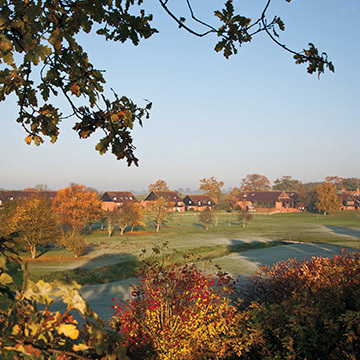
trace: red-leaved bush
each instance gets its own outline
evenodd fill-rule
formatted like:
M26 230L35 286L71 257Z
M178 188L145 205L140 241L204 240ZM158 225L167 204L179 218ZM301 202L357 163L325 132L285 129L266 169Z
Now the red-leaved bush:
M240 291L244 300L239 311L248 315L249 320L248 327L258 334L257 343L253 343L244 359L356 359L360 358L360 253L343 253L333 258L313 258L307 261L291 260L280 262L271 267L263 267L251 278L247 282L247 286Z
M238 323L241 322L241 314L231 302L230 297L235 289L235 283L231 277L219 271L215 274L209 274L199 270L196 264L167 267L165 262L146 261L140 270L141 284L133 286L130 300L113 305L116 310L113 319L114 327L124 335L124 342L132 358L181 359L226 358L229 354L241 353L242 347L236 336Z

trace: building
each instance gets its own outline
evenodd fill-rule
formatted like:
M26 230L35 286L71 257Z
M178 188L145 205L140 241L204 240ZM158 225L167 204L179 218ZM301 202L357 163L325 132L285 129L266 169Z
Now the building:
M185 207L185 211L204 211L208 208L211 210L213 210L216 204L215 202L210 196L206 195L201 195L194 194L190 195L187 195L183 200Z
M44 196L52 200L54 199L57 193L57 191L49 191L27 190L0 190L0 208L2 208L8 202L22 200L30 198L32 196L37 196L39 195Z
M150 211L154 208L155 203L158 199L162 198L166 199L172 203L173 203L173 207L171 211L176 212L181 212L185 211L185 207L183 201L183 199L179 197L178 193L175 191L151 191L149 195L142 201L141 200L141 205L147 210L145 211Z
M347 210L360 210L360 190L359 188L355 190L357 191L345 191L345 189L342 189L342 192L336 195L341 199L342 204L341 205L341 209L342 211Z
M102 209L105 211L112 211L117 208L129 203L139 203L139 202L136 198L132 193L133 192L126 191L122 192L118 191L106 191L100 199L102 203Z
M295 212L299 211L295 205L295 199L291 197L284 191L242 191L237 196L237 206L242 207L244 206L244 202L249 211L256 212ZM294 195L294 192L291 193Z

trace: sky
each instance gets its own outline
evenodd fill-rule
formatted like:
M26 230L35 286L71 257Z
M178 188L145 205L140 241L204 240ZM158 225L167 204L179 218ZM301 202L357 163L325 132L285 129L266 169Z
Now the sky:
M264 34L257 35L250 44L244 44L237 54L228 60L213 50L217 41L216 36L197 38L181 30L162 10L156 2L145 2L146 10L154 15L153 25L160 32L136 47L129 43L124 44L108 42L93 35L80 35L79 39L95 67L105 70L106 94L111 97L111 87L120 95L127 95L139 105L145 105L144 98L153 102L150 120L144 120L143 127L136 126L133 132L135 155L140 159L139 167L128 167L125 161L119 161L110 153L101 155L93 149L103 134L99 133L81 141L72 129L75 119L64 120L60 128L60 136L55 144L46 143L38 147L24 144L25 132L15 121L18 109L12 96L0 104L1 123L0 132L0 189L20 189L46 183L51 189L56 190L75 182L104 191L124 190L145 191L149 184L161 179L165 180L171 189L185 188L198 189L200 179L213 176L225 183L224 190L237 186L247 174L256 173L264 175L272 181L284 175L289 175L304 182L323 181L326 176L360 177L360 120L360 86L358 17L360 6L358 0L337 1L333 0L294 0L289 3L284 1L273 1L268 15L279 15L285 23L286 31L281 34L281 41L291 48L301 51L311 41L322 51L326 52L335 66L335 74L327 71L318 79L316 74L308 75L304 65L295 65L291 55L276 45ZM222 0L207 0L205 9L202 0L193 0L194 10L199 17L216 24L212 11L221 8ZM241 14L256 19L266 0L234 0L234 5ZM66 113L66 102L58 97L56 104ZM186 15L183 8L172 7L176 12ZM175 6L180 6L180 0L172 1Z

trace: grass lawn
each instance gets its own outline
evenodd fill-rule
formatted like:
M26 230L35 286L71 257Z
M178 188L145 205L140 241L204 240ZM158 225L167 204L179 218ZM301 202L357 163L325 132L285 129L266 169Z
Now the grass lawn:
M76 260L68 250L58 249L51 249L46 252L40 253L36 261L30 261L30 267L34 279L43 278L49 280L65 271L74 279L83 284L103 283L133 276L139 264L138 256L143 248L150 249L155 245L160 245L167 241L170 249L176 249L183 253L189 251L202 256L214 259L256 248L279 245L281 241L292 241L318 243L328 243L356 249L360 249L360 212L348 211L325 216L306 213L299 213L264 215L255 215L250 224L244 229L234 213L231 219L231 226L229 226L229 213L220 213L217 226L211 225L208 231L200 224L196 213L174 214L159 233L155 233L155 228L150 219L145 219L146 225L143 229L136 229L135 233L127 232L122 237L118 231L109 239L106 230L102 231L94 225L95 230L90 234L86 235L86 240L89 245L89 252ZM174 261L180 261L178 256Z

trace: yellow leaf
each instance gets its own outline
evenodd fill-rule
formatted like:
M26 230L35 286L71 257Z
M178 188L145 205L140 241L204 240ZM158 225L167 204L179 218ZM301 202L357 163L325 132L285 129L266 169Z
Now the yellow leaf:
M74 324L60 324L58 331L59 334L64 334L65 336L70 338L74 340L79 336L79 331Z
M30 135L26 137L25 140L26 144L29 145L31 144L32 139L31 135Z
M84 344L80 344L76 345L77 344L73 345L73 350L76 351L82 351L87 350L90 348L86 345Z

